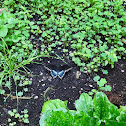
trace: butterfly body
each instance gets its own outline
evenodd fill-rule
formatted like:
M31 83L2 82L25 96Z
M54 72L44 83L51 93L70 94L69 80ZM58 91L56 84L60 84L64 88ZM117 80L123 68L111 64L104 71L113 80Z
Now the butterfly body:
M49 68L45 66L44 66L47 70L51 72L51 76L54 78L58 77L57 76L61 79L64 77L65 73L72 69L73 68L70 68L66 70L56 71L57 70L52 70Z

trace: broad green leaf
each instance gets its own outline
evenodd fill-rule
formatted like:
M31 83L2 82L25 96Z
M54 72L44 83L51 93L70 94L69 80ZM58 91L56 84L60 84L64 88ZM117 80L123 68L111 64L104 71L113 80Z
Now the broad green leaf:
M80 113L75 115L74 118L74 122L73 126L98 126L96 125L97 119L94 118L89 116L85 113L84 112L80 112Z
M62 110L58 109L59 110L54 109L56 110L49 110L43 113L41 117L39 122L40 126L73 126L74 116L70 113L67 111Z
M106 124L104 125L107 126L126 126L126 122L119 122L111 120L108 120Z
M116 116L117 118L119 116L119 112L118 107L111 103L110 104L109 106L110 108L111 117L110 120L116 120Z
M119 108L120 114L117 118L118 121L121 122L126 122L126 106L120 106L120 110Z
M46 102L44 104L42 108L42 113L46 112L48 110L54 110L59 108L63 108L67 109L67 101L64 101L57 99L53 100L49 100Z
M7 35L8 31L8 29L6 25L1 25L0 28L0 37L5 37Z
M75 106L77 110L78 111L82 111L88 114L90 113L88 112L93 112L93 101L91 96L90 96L86 93L82 93L79 99L75 101Z
M109 102L109 101L106 95L102 92L96 92L96 93L93 100L92 99L89 95L85 93L81 94L80 98L79 99L75 101L75 106L77 109L77 111L73 110L68 110L66 107L66 103L58 99L54 100L50 100L44 103L44 105L43 109L46 109L41 113L43 113L41 117L39 122L40 126L125 126L126 122L125 120L126 114L126 107L121 107L118 111L118 109L116 106ZM92 111L93 113L90 117L89 111ZM46 106L47 104L47 108Z
M54 110L49 110L42 114L42 115L39 122L40 126L96 126L96 119L94 118L89 117L88 115L83 112L79 113L80 114L70 113L69 111L61 109L56 110L56 109Z
M93 101L94 109L95 113L94 111L94 117L100 119L98 120L105 121L107 119L111 118L110 110L109 105L110 107L110 103L106 95L102 92L97 92L94 97Z

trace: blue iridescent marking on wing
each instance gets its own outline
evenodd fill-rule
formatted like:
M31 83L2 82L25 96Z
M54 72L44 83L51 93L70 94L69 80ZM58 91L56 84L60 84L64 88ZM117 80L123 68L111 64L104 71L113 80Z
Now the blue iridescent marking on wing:
M58 76L61 80L62 79L65 73L65 71L63 70L59 72L58 71Z
M55 78L57 77L58 73L54 70L52 70L51 73L52 77Z
M50 71L52 77L55 78L58 76L61 80L63 78L66 72L70 71L73 67L66 69L67 70L62 70L57 72L57 71L53 69L52 71L51 68L49 68L45 66L44 65L45 69L48 69L46 70Z

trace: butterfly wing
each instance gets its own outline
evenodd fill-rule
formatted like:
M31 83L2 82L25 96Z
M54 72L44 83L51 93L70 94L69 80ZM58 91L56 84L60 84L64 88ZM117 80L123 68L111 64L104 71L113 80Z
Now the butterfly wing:
M59 72L58 71L58 76L61 80L65 74L65 71L63 70Z
M51 72L51 76L54 78L58 77L57 76L61 79L63 78L66 72L70 71L73 67L69 68L65 70L61 70L60 72L55 71L57 70L52 70L49 68L45 66L44 65L45 69L46 69Z
M52 70L51 73L52 77L55 78L56 78L58 73L54 70Z
M66 70L63 70L59 72L58 73L58 77L61 79L64 77L65 73L71 70L72 68L72 67Z

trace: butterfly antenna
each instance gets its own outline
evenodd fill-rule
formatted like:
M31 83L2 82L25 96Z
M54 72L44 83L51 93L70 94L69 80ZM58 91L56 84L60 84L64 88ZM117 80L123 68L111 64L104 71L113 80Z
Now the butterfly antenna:
M49 71L50 71L52 70L45 66L43 67Z
M66 70L64 71L66 72L70 71L73 67L72 67L70 68L69 68Z

